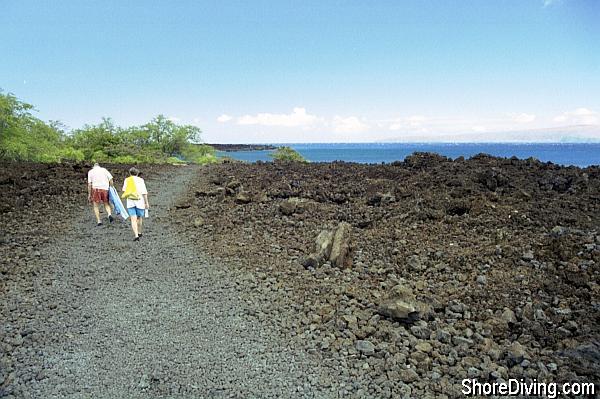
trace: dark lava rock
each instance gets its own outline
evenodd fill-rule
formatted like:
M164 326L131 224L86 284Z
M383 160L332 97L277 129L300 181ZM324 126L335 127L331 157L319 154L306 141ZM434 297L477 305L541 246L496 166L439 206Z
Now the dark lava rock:
M282 214L285 215L289 216L295 213L295 212L297 208L297 203L293 201L289 200L285 200L279 205L279 209Z

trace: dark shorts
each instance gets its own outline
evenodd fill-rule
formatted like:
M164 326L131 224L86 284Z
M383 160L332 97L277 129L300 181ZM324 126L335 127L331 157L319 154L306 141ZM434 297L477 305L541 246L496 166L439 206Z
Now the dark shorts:
M94 203L109 203L109 199L108 190L98 189L92 189L92 195L91 195L93 204Z

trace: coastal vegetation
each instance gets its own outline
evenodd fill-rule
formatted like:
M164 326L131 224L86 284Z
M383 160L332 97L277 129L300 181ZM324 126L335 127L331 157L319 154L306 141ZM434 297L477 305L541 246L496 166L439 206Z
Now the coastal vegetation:
M215 149L209 145L199 144L201 131L198 127L190 125L180 125L162 115L158 115L149 122L139 126L119 127L109 118L103 118L99 124L85 125L81 128L69 131L58 121L45 122L33 115L34 107L12 95L0 92L0 158L8 160L20 160L44 162L79 161L92 161L122 163L173 163L192 162L202 164L218 162Z
M280 161L285 161L300 162L307 163L308 161L299 153L295 150L290 147L286 146L282 146L277 148L270 156L275 160Z

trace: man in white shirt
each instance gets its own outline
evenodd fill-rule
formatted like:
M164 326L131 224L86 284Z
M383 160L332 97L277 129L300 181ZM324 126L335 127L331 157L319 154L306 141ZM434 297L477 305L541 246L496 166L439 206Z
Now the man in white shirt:
M98 226L102 226L102 222L100 216L99 204L103 203L105 211L108 215L109 222L113 222L112 211L109 202L108 190L110 186L113 186L113 177L108 170L102 167L97 163L95 163L92 169L88 173L88 201L92 203Z

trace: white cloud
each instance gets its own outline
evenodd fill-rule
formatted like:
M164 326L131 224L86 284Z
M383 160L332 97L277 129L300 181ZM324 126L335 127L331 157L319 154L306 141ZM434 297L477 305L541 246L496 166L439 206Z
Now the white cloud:
M555 122L566 123L580 125L593 125L600 124L600 116L598 112L582 107L583 108L578 108L572 111L569 111L557 116L552 120Z
M244 126L244 136L248 142L348 142L389 140L412 141L550 141L561 138L548 132L548 128L581 125L600 129L600 112L587 108L580 108L555 116L553 126L547 126L553 118L545 115L522 112L489 113L485 115L465 115L459 114L439 115L414 113L402 116L397 114L390 118L374 119L359 115L321 115L308 113L305 107L296 107L289 113L266 113L234 115L223 114L216 119L222 125L214 129L224 137L217 140L239 141L239 132L230 132L223 123L229 122Z
M530 124L539 119L536 115L523 112L519 113L507 113L503 115L480 117L465 117L461 115L454 115L434 117L419 115L421 114L403 117L399 117L382 121L388 130L406 133L446 133L472 131L480 133L485 132L518 130L523 129L523 124ZM531 124L527 127L531 129Z
M399 130L413 128L417 128L421 127L428 122L428 118L424 116L420 115L414 115L409 117L401 118L397 118L392 120L388 127L389 130Z
M407 118L407 122L408 122L410 126L415 127L421 126L423 123L427 121L427 120L428 119L421 115L415 115Z
M221 114L217 119L217 121L221 123L225 123L231 121L233 118L231 116L226 114Z
M563 115L560 115L556 117L552 120L555 122L565 122L567 120L567 116Z
M393 130L393 131L397 130L401 130L404 126L403 124L398 122L399 123L394 123L390 124L389 129L389 130Z
M513 122L520 123L528 123L532 122L536 119L536 115L532 114L522 113L510 113L508 115Z
M354 116L348 117L342 117L335 115L332 121L334 132L339 133L356 133L363 132L371 128L365 121L358 118Z
M270 126L293 127L306 127L319 122L320 118L314 115L308 114L305 108L297 107L293 109L292 114L283 114L261 113L253 116L251 115L245 115L237 119L237 123L241 125L257 125Z
M170 116L166 119L175 123L182 121L181 120L181 119L177 117L173 116Z

